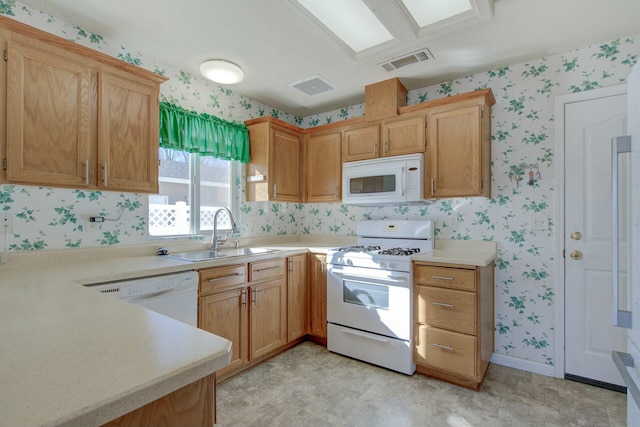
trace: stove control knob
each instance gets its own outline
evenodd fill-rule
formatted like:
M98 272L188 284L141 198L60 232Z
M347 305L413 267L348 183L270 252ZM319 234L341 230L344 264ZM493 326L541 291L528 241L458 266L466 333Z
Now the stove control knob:
M353 266L353 261L351 259L347 259L346 262L347 265L352 266Z

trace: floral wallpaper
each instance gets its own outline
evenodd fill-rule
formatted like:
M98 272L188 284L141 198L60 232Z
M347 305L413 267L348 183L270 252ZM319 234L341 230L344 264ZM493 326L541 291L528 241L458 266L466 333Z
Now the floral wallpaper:
M431 219L436 221L436 234L439 239L492 240L498 243L495 283L495 352L549 366L554 365L555 244L554 203L554 100L556 96L624 83L640 52L640 41L630 37L609 41L520 64L516 64L409 92L408 105L488 87L492 89L497 101L492 110L492 199L470 198L439 200L429 205L402 207L356 207L339 203L313 204L262 202L244 202L242 172L238 177L240 214L238 220L242 236L306 234L354 235L356 220L386 218ZM0 184L0 211L14 214L14 232L8 236L9 251L13 251L137 244L149 242L147 231L148 200L146 195L47 188ZM168 65L106 40L101 37L10 0L0 0L0 13L164 75L171 79L161 86L161 98L186 108L209 113L228 120L241 121L270 114L303 128L364 115L363 104L304 118L298 118ZM99 225L86 223L89 215L100 215L115 220Z

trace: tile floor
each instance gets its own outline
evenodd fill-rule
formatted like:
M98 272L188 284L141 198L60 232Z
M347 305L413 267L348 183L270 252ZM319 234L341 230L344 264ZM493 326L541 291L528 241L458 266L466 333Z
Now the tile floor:
M217 395L218 427L306 426L441 426L445 427L514 426L626 426L626 395L578 383L548 377L498 365L491 365L479 393L419 375L406 376L328 352L325 348L310 342L306 342L218 386Z

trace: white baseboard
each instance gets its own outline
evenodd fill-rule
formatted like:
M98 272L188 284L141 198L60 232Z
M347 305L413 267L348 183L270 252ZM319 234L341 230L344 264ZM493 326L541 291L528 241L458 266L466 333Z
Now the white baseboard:
M490 360L493 363L530 372L547 376L554 377L555 371L555 367L553 366L518 358L502 354L493 353Z

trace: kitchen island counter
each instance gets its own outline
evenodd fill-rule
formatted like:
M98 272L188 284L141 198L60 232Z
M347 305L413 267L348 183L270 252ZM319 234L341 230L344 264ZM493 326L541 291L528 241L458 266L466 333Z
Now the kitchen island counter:
M132 304L100 294L70 281L63 269L49 268L44 271L33 268L22 273L3 271L0 277L0 339L3 349L0 353L0 425L13 427L69 425L88 426L102 424L132 411L213 373L227 365L229 360L230 341Z

